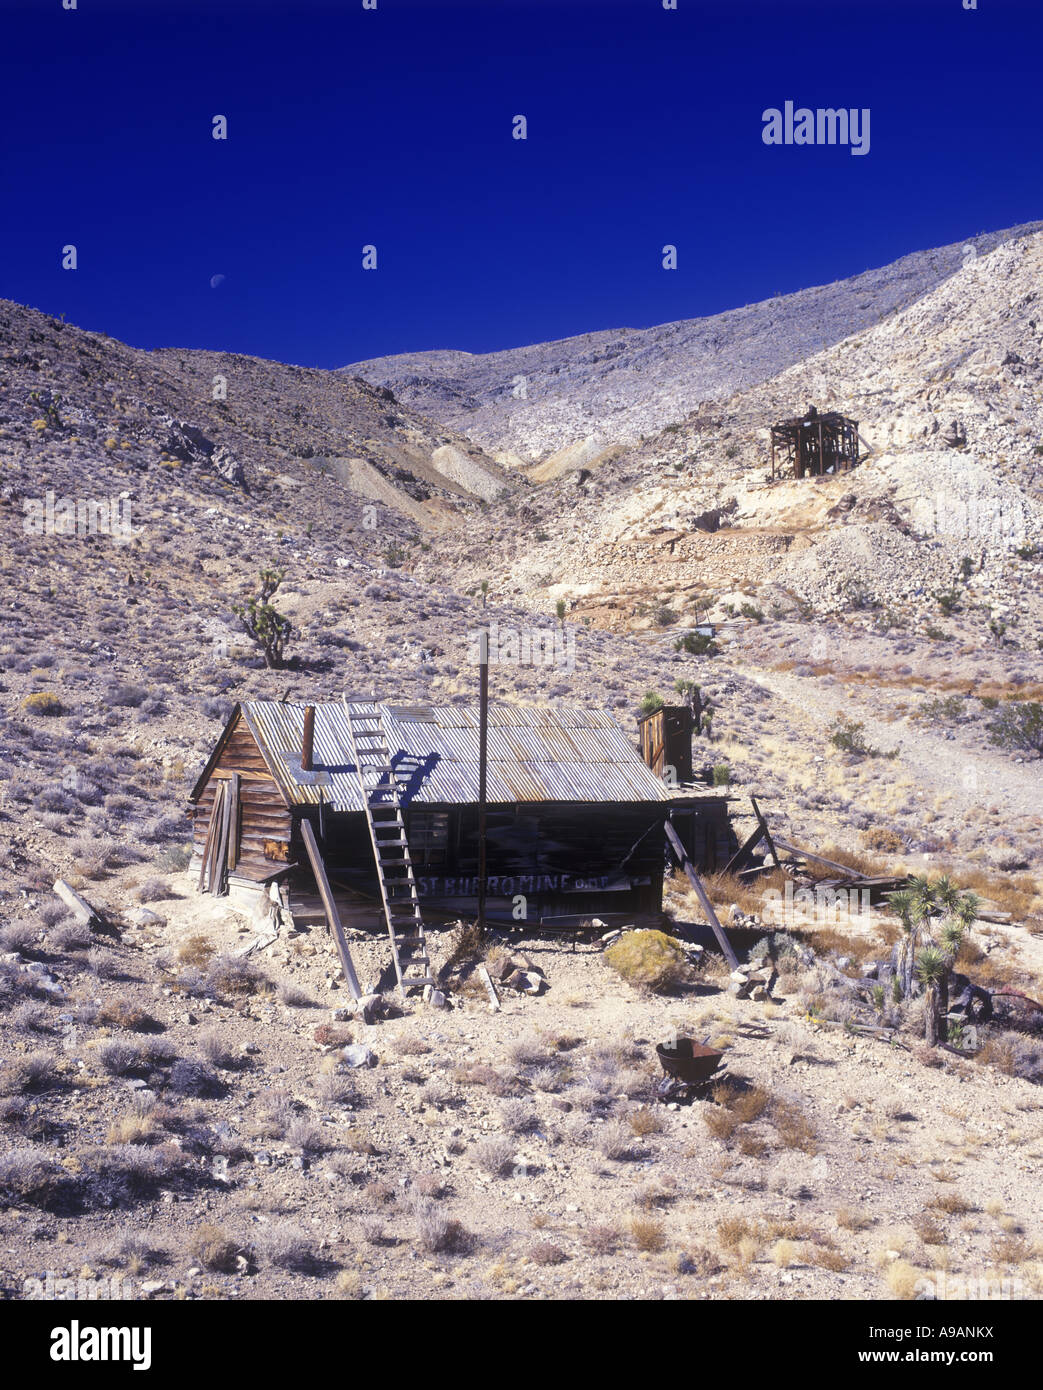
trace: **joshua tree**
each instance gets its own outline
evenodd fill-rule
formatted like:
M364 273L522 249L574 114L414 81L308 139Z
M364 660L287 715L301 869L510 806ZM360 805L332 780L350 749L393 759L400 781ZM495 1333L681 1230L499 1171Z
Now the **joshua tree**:
M712 718L712 708L708 701L704 701L700 686L688 680L678 679L674 687L676 693L681 697L692 712L693 720L694 733L709 736L709 723Z
M922 894L915 887L888 895L888 901L900 920L903 930L903 935L899 942L896 957L896 976L906 997L910 994L917 951L923 937L929 909Z
M276 610L269 601L277 591L284 577L284 571L266 569L261 571L259 593L244 604L232 605L232 611L238 618L244 630L261 651L268 669L276 669L284 665L284 649L292 630L290 621Z
M932 1046L937 1045L942 1025L942 984L947 981L950 963L946 953L938 947L931 945L922 950L916 962L916 973L924 989L925 1001L924 1023L925 1031L925 1041Z
M565 599L558 599L556 605L556 615L561 626L563 636L565 632L565 619L567 611L567 605Z

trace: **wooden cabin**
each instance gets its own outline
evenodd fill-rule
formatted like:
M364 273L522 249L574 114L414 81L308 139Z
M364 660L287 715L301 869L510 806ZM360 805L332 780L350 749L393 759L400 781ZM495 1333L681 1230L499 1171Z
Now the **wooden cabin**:
M603 709L490 705L487 768L487 917L490 922L569 925L598 916L607 923L659 919L665 861L663 821L672 817L697 866L712 868L730 848L726 796L671 790L646 762L611 714ZM378 879L358 774L352 760L347 711L342 702L307 705L252 700L236 706L191 794L196 869L214 857L206 839L215 820L224 823L221 872L210 883L211 891L228 891L245 900L277 883L282 904L301 924L324 920L302 835L302 823L311 824L345 925L382 928ZM430 924L475 916L478 890L478 710L473 708L388 705L351 706L380 711L397 783L423 916Z

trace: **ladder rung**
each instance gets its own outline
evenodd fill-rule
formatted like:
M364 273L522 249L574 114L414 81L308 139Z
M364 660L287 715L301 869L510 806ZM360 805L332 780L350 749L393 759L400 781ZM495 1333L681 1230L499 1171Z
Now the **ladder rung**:
M434 986L436 982L433 977L427 976L413 978L411 977L403 976L402 981L403 986L412 987L420 987L428 985Z
M416 936L404 936L396 938L395 943L397 947L410 946L421 944L425 944L425 937L418 935Z

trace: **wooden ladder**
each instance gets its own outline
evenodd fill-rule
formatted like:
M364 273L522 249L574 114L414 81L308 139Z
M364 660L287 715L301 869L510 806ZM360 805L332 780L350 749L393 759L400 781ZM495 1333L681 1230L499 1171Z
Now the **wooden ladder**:
M376 865L384 915L387 924L398 985L404 999L408 990L434 985L412 863L399 796L399 785L393 768L380 706L362 706L345 701L352 755L359 780Z

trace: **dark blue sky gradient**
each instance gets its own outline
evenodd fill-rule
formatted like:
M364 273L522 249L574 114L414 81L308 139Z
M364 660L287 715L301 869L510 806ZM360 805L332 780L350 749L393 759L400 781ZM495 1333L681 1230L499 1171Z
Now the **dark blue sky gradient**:
M914 251L1041 216L1043 5L1039 0L980 0L980 11L964 12L961 0L832 0L828 3L681 0L675 13L656 0L380 0L374 13L355 0L84 0L70 13L56 0L0 0L0 67L5 111L0 156L0 294L140 346L209 347L328 367L379 354L442 347L484 351L589 331L699 316L862 271ZM761 142L761 111L790 99L807 106L871 107L871 153L858 158L844 148L769 148ZM78 245L79 270L60 269L60 247ZM211 140L213 114L228 115L230 140ZM377 244L380 270L361 270L363 244ZM663 244L678 245L679 270L660 269ZM528 116L528 142L510 138L515 113Z

